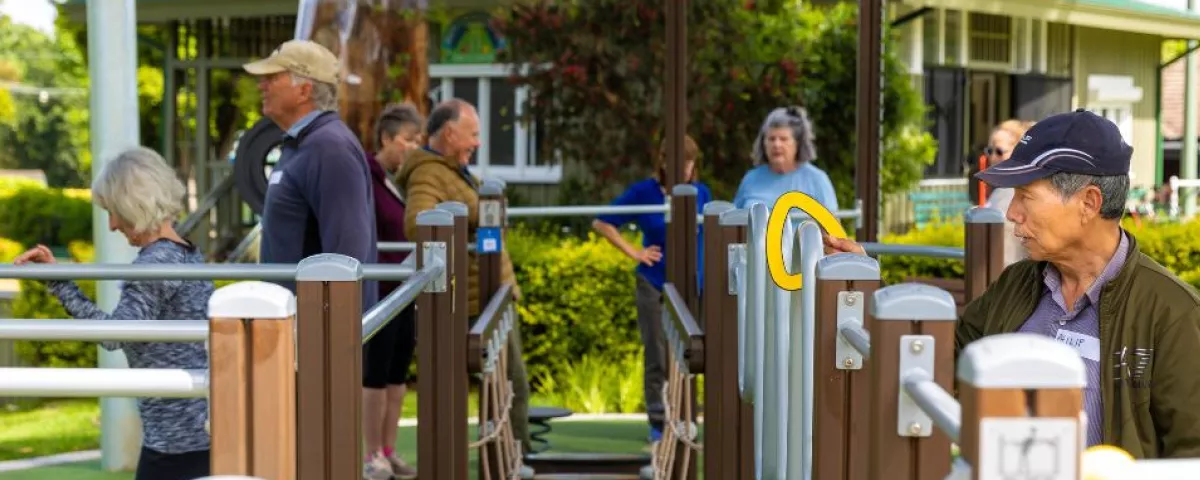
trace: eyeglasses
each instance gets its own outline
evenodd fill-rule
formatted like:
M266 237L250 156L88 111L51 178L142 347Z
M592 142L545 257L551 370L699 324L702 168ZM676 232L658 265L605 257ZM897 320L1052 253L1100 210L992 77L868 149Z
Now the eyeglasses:
M983 149L983 154L990 156L1003 156L1006 152L1005 150L998 147L988 146Z

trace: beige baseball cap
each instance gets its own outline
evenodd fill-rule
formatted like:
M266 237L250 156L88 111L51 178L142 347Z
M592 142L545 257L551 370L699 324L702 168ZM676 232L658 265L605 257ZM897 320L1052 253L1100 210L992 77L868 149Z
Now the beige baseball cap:
M312 41L295 39L282 43L269 57L243 65L244 70L253 75L268 75L286 71L321 82L336 84L339 79L339 62L336 56L324 46Z

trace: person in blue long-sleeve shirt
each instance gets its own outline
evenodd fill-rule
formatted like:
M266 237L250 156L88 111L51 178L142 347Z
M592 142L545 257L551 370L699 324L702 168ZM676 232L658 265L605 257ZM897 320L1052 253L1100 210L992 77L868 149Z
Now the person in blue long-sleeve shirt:
M260 262L292 264L319 253L335 253L353 258L364 264L377 263L377 245L372 182L366 155L358 139L337 114L338 58L318 43L305 40L291 40L284 43L270 57L244 65L245 70L256 77L263 96L263 114L285 131L279 164L270 174L262 215ZM362 309L367 310L378 301L377 281L364 281L362 287ZM295 292L295 282L278 283Z
M661 438L664 419L662 389L666 376L666 347L661 328L662 302L662 291L666 278L665 262L669 253L665 251L667 225L664 213L600 215L593 222L593 228L637 264L635 298L638 322L644 349L644 397L651 430L650 441L655 443ZM665 185L666 162L664 153L660 155L654 176L634 183L620 196L611 203L614 205L665 205L670 186ZM697 213L701 213L712 196L708 187L698 180L699 147L689 135L685 140L684 154L688 181L697 188ZM637 248L620 235L619 226L634 223L642 233L642 246ZM703 259L702 241L698 240L698 258L683 260L699 262ZM692 280L702 285L702 278ZM696 272L703 272L701 263Z
M765 120L753 147L752 158L755 166L745 174L736 192L733 202L736 208L747 208L754 203L763 203L770 209L779 197L793 190L807 194L831 211L837 211L839 207L833 185L828 175L814 164L817 154L813 140L813 130L805 110L799 106L774 109Z

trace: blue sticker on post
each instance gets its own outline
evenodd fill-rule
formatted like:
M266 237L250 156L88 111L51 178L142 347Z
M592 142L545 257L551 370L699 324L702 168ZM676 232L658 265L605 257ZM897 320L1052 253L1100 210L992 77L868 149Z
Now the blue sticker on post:
M501 249L501 233L499 228L491 227L487 228L477 228L477 246L476 251L480 254L487 254L498 253Z

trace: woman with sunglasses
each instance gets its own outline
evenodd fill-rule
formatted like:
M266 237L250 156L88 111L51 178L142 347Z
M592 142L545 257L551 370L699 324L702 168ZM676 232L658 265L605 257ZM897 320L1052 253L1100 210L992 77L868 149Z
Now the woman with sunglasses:
M1011 119L1001 123L993 130L988 144L984 149L984 154L987 158L987 164L990 166L1006 160L1010 157L1014 148L1034 122ZM1013 226L1011 222L1006 222L1005 250L1004 255L1006 266L1027 257L1028 253L1012 233ZM1014 190L1010 188L1000 188L990 192L983 206L989 208L997 209L1002 213L1006 212L1014 196Z
M745 174L737 190L733 202L737 208L745 208L755 202L762 202L770 208L780 196L788 192L797 191L807 194L832 211L838 210L837 198L829 176L813 163L817 156L813 142L814 136L805 108L792 106L773 110L765 120L753 147L752 158L755 166Z

